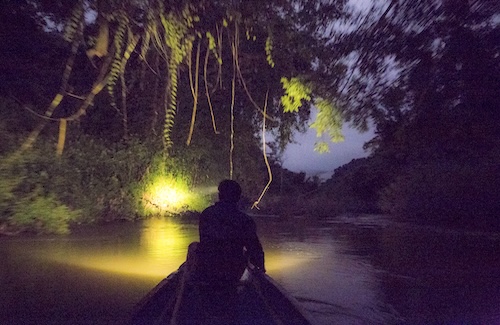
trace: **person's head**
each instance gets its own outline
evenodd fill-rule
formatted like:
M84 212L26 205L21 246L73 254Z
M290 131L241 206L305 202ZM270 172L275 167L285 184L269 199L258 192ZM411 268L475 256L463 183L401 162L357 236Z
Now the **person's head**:
M221 181L218 187L219 196L219 200L222 201L226 202L237 203L239 200L241 196L242 191L240 186L236 181L230 180L225 180Z

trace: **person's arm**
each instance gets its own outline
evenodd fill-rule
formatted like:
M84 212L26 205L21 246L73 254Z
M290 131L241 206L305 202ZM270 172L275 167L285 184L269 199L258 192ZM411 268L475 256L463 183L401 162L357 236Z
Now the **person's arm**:
M205 214L205 210L200 216L198 227L199 229L199 238L200 242L204 242L206 238L206 228L205 221L206 217Z
M213 225L210 224L214 221L212 221L213 210L211 206L202 212L200 216L198 226L199 230L199 238L201 243L204 243L208 241L213 235Z
M248 226L245 247L246 247L249 260L257 269L263 272L266 272L265 266L265 262L264 253L262 246L256 232L256 226L254 221L250 219Z

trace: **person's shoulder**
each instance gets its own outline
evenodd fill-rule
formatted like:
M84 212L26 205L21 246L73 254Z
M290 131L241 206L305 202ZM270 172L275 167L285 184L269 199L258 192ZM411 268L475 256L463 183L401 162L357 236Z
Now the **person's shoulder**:
M214 205L212 205L206 208L201 212L201 216L204 216L213 214L216 209L216 206Z
M246 219L253 220L253 218L243 210L239 209L238 208L238 212L242 215L242 217Z
M240 218L244 220L247 223L251 224L255 224L255 222L253 218L245 212L241 210L239 210Z
M210 205L212 206L209 206L202 211L202 213L206 212L207 211L212 211L210 210L214 209L214 205Z

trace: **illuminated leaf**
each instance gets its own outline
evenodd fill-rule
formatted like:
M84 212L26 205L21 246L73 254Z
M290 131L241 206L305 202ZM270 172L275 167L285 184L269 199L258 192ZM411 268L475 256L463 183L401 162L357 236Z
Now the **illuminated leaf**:
M265 49L266 53L266 57L267 61L272 68L273 66L274 68L275 64L272 58L272 52L273 44L271 36L269 35L266 40Z
M281 96L281 101L284 108L284 112L297 112L302 105L302 100L308 101L312 100L311 99L310 95L312 91L311 87L303 83L299 78L295 77L289 80L285 77L281 78L281 82L285 91L285 95Z
M321 154L330 152L329 145L324 141L319 141L321 142L316 142L314 147L314 151L315 151Z
M342 117L339 111L334 107L332 103L326 100L322 99L315 102L315 105L318 111L316 119L311 125L310 127L316 129L317 137L321 137L324 133L328 133L329 137L332 142L339 142L345 140L341 132L342 126Z
M216 45L215 39L213 35L212 35L210 31L207 31L206 34L207 40L208 38L209 45L209 49L211 50L215 49Z

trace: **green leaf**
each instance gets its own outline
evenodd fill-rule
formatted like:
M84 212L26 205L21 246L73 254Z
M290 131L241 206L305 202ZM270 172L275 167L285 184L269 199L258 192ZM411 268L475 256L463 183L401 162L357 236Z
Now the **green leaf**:
M342 117L340 113L334 106L331 102L323 99L315 101L315 105L318 111L316 119L311 125L310 127L316 129L317 137L321 137L324 133L328 133L329 137L332 142L339 142L345 140L341 132L342 128Z
M329 145L324 141L319 141L321 142L316 142L314 147L314 151L315 151L321 154L330 152Z
M281 100L285 113L290 112L298 112L298 110L302 105L302 100L308 101L312 100L311 99L310 95L312 91L311 87L303 82L300 78L294 77L289 80L285 77L281 77L281 82L285 91L285 95L281 96Z

